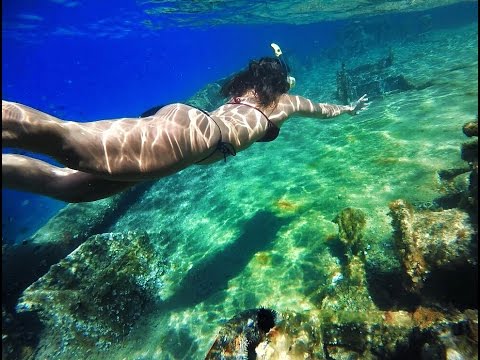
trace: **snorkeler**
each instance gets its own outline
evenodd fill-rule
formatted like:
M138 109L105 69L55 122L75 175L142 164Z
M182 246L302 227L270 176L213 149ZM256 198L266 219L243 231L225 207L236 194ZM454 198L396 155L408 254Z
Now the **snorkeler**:
M246 149L255 142L268 142L276 139L284 122L293 114L316 118L331 118L345 113L353 115L366 108L368 99L365 95L351 105L337 105L314 102L303 97L287 94L295 80L289 73L289 69L277 45L272 44L276 57L267 57L251 61L247 68L232 76L221 88L221 94L229 100L211 113L186 104L176 103L161 107L152 115L140 118L125 118L87 122L65 121L18 103L2 101L2 147L10 147L48 155L66 167L61 168L34 158L15 154L2 154L2 187L41 194L67 202L88 202L112 196L142 181L162 178L176 173L192 165L205 165L224 160Z

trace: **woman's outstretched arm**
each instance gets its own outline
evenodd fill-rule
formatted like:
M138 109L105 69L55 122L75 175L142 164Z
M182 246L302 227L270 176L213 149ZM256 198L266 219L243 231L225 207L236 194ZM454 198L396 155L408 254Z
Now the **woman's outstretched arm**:
M136 184L136 182L112 181L101 178L94 175L71 169L57 167L37 159L15 154L2 154L2 188L6 188L34 193L51 197L63 201L72 203L93 201L108 197L123 191Z
M368 105L368 99L366 94L355 102L349 105L340 105L324 103L316 103L311 100L301 96L283 94L275 110L270 117L270 119L276 119L283 120L292 115L297 114L303 116L317 118L330 118L341 115L346 113L351 115L355 115L361 111L366 109Z

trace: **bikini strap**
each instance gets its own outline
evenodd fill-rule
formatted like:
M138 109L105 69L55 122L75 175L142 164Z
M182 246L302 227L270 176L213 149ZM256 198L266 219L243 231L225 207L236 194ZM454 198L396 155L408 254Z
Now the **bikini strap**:
M230 143L229 143L222 141L223 138L220 126L218 124L211 116L209 113L202 109L191 105L188 105L200 111L206 115L209 119L213 121L218 128L220 133L220 138L218 142L216 147L211 154L208 155L204 158L195 163L199 163L207 159L212 156L217 150L221 152L223 154L224 158L224 162L226 162L227 155L236 156L236 150L234 146Z
M224 157L224 162L226 162L227 155L236 156L236 150L234 146L230 143L219 141L219 142L217 145L217 150L218 150L223 153Z
M266 114L262 111L256 107L252 105L245 103L241 102L241 99L238 97L234 97L231 101L226 104L233 104L244 105L254 109L261 113L266 119L269 123L271 122Z
M273 123L263 111L252 105L245 103L241 102L241 100L239 97L235 97L230 101L226 103L229 104L234 104L247 106L256 110L262 114L265 118L267 121L267 127L273 127L278 128L278 126Z

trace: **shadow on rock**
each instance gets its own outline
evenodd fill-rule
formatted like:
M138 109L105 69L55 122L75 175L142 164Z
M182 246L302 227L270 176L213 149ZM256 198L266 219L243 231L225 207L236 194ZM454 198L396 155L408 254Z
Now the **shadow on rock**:
M250 220L245 223L242 235L235 241L190 270L179 286L178 291L161 306L162 310L169 311L173 309L193 306L205 300L212 295L226 288L228 281L236 276L243 270L255 253L264 250L270 246L280 228L289 222L290 218L278 218L272 212L260 211L255 214Z

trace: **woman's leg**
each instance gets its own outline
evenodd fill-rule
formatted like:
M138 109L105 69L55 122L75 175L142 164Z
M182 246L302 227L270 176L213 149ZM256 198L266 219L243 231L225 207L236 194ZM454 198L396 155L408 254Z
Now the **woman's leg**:
M209 117L197 109L181 104L174 104L163 107L153 116L142 118L127 118L81 123L61 120L49 115L21 104L2 101L2 146L18 148L49 155L66 167L93 174L106 179L125 181L134 181L160 178L175 173L204 158L217 146L220 135L220 129Z
M97 200L111 196L120 192L138 183L132 182L112 181L101 178L94 175L67 168L60 168L37 159L19 155L11 154L2 154L2 187L45 195L66 202L87 202Z
M24 105L2 100L2 147L8 147L27 150L33 152L44 154L52 157L64 165L65 155L63 150L65 137L68 133L66 126L67 122L47 114Z

